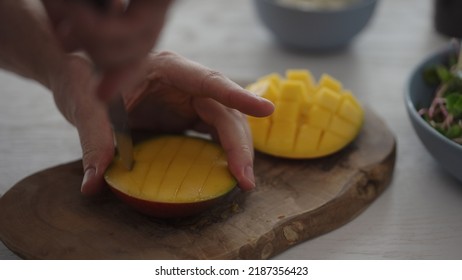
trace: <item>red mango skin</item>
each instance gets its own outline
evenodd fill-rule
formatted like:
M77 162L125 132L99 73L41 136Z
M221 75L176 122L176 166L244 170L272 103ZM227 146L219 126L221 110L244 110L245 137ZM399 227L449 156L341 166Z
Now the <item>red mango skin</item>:
M112 187L110 187L114 194L122 201L140 213L153 217L163 219L185 218L198 215L218 204L229 194L236 188L230 189L232 190L223 195L212 199L188 203L172 203L151 201L138 198L131 196Z

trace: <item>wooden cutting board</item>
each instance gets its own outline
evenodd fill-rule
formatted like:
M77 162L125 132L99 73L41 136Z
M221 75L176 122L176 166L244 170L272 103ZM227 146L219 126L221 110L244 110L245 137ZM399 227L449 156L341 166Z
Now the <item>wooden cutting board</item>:
M138 213L122 203L109 191L96 198L81 197L79 190L82 177L81 161L77 161L51 168L25 178L10 189L0 200L0 237L7 247L20 256L27 259L267 259L297 244L340 227L354 218L379 196L390 182L394 168L396 144L394 137L383 122L368 108L364 126L358 138L349 146L335 155L315 160L284 160L256 153L255 166L256 177L258 189L249 193L237 192L221 205L197 217L171 221L158 220Z

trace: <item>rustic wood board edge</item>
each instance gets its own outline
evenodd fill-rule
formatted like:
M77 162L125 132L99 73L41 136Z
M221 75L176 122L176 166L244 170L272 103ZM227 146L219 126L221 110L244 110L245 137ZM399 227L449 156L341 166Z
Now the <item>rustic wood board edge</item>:
M396 156L396 143L393 148L393 152L379 164L360 171L356 174L354 179L347 185L339 196L314 211L297 216L288 221L275 226L273 230L265 234L255 243L242 247L237 256L232 257L238 259L267 259L275 256L291 247L335 230L353 220L364 211L366 210L371 203L381 195L391 182L393 175ZM308 224L312 227L308 232L305 227ZM331 222L326 223L326 220Z

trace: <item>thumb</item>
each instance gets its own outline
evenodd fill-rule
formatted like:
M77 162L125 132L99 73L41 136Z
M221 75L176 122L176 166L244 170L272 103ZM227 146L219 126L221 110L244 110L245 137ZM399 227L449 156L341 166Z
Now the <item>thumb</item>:
M84 175L81 187L82 194L87 195L94 195L102 191L105 188L104 173L112 160L114 156L114 145L111 127L106 114L105 110L97 110L78 119L82 120L76 124L79 134L82 151L82 156Z

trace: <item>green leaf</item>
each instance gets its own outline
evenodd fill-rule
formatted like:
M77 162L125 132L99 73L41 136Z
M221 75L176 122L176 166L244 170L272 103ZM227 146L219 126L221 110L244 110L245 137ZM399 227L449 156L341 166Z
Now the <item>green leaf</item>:
M457 124L453 124L444 132L445 136L451 139L461 137L462 135L462 127L461 127Z
M455 77L448 67L444 65L435 65L424 69L423 74L423 78L426 83L431 86L437 86L441 84L450 82L450 81L454 80Z
M453 76L449 69L445 66L441 65L437 65L439 66L436 66L436 71L439 78L443 83L447 82L451 80Z
M462 95L459 93L449 93L451 94L447 94L445 98L446 102L446 106L449 113L453 115L454 117L458 117L462 115Z
M423 70L423 79L425 82L427 84L431 86L437 86L440 84L440 80L437 73L436 68L437 67L430 67Z
M446 84L446 90L445 95L450 93L454 93L457 92L460 94L462 91L462 79L454 75L453 74L453 78L449 81Z

